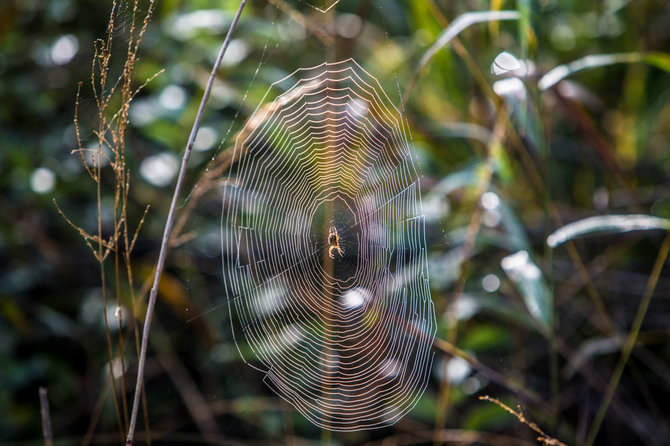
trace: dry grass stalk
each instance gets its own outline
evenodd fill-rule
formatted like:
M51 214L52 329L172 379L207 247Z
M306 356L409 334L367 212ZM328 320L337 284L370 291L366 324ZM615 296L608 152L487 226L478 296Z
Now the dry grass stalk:
M88 132L96 137L95 148L85 146L80 119L81 82L77 91L74 120L77 148L72 152L78 154L86 171L96 185L97 227L93 233L74 223L63 211L54 199L54 204L65 221L79 233L99 263L110 380L120 437L122 441L128 426L128 403L126 399L125 366L124 354L126 343L124 329L119 328L116 343L112 339L107 308L111 294L115 297L117 310L115 314L118 326L124 327L122 307L130 305L135 315L137 310L137 300L132 272L131 254L148 211L148 205L136 226L131 229L128 218L130 173L126 165L126 140L130 105L133 99L158 73L138 87L134 87L133 79L141 43L145 34L154 9L155 0L150 0L140 15L140 0L133 0L127 35L127 44L122 73L111 82L110 75L114 42L118 27L116 18L120 7L118 0L113 0L105 38L95 40L91 71L90 84L97 110L95 129ZM108 161L114 181L113 205L104 211L112 216L113 224L110 235L103 227L103 201L102 176ZM135 337L135 344L139 346L139 334L134 316L130 325ZM113 256L113 281L108 280L107 261ZM118 360L122 376L115 376L114 364ZM129 297L124 295L125 288L131 291Z
M536 423L529 421L524 415L520 405L517 405L518 413L497 399L489 396L480 396L478 399L491 402L497 405L509 413L513 415L522 423L529 427L538 434L537 440L544 446L567 446L566 444L552 437L551 437L539 428Z

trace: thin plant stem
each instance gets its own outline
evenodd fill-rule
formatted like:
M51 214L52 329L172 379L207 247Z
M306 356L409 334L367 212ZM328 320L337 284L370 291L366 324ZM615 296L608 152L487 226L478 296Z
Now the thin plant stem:
M108 386L105 386L100 394L96 403L91 412L91 415L88 427L81 442L81 446L89 446L93 439L95 429L101 415L107 392L109 388Z
M661 272L670 251L670 232L668 232L662 244L646 286L645 292L641 301L634 321L623 348L621 355L610 380L604 397L589 431L586 442L586 446L591 446L594 442L624 370L633 348L636 343L638 335L645 317Z
M502 99L494 93L491 86L457 35L450 42L456 52L466 64L470 72L479 86L495 107L506 128L506 135L510 144L503 147L512 155L511 147L515 150L520 158L526 174L538 198L545 203L546 211L556 226L563 226L563 222L558 210L551 200L547 200L548 190L543 180L543 175L539 171L506 111ZM598 328L607 334L615 331L614 326L608 316L604 302L592 283L574 243L570 241L565 244L569 255L575 264L579 273L585 284L587 293L593 302L599 314ZM444 26L447 22L432 0L428 5L433 5L432 11L439 22ZM412 89L408 87L403 99L403 103L407 103Z
M454 357L458 357L465 360L471 367L484 375L489 379L505 387L521 399L548 414L551 409L547 403L543 402L542 398L531 389L527 389L523 384L492 369L468 353L452 344L437 337L434 341L434 346L440 351Z
M566 446L565 444L558 440L549 436L535 423L528 420L525 416L519 404L517 407L518 411L513 410L508 406L497 399L489 396L480 396L478 400L488 401L493 403L500 407L507 412L515 416L521 423L527 425L540 436L536 439L541 442L543 446Z
M99 103L99 123L97 156L95 161L96 183L97 215L98 249L98 258L101 281L101 289L103 300L103 314L109 362L108 366L113 392L113 398L118 426L119 426L121 441L123 438L123 432L124 428L122 424L121 410L118 399L118 393L116 383L116 377L114 373L114 357L112 341L108 315L108 305L107 286L105 266L105 251L103 243L102 220L102 186L101 175L102 173L101 164L103 141L105 119L103 114L106 107L106 101L102 98ZM105 84L101 83L101 91L104 91ZM111 248L106 248L108 253Z
M463 255L465 259L460 266L459 279L455 287L454 299L449 305L454 306L463 297L466 277L476 239L481 227L483 211L480 203L482 195L489 189L496 162L499 158L502 150L502 142L504 135L504 127L499 119L492 133L487 149L486 162L480 174L474 193L474 208L470 218L470 222L467 226L465 240L463 244ZM441 378L438 393L438 409L436 410L435 423L436 434L445 427L451 389L451 384L444 373ZM450 311L447 318L448 324L446 341L452 345L456 345L457 341L459 320L454 311ZM439 444L441 440L437 435L433 444Z
M232 22L212 70L199 107L185 150L165 226L159 253L153 285L150 292L142 338L136 383L130 422L125 445L133 445L140 396L142 387L147 348L151 322L161 276L165 263L178 200L191 152L214 81L223 57L228 47L234 30L247 0L241 0L240 5Z
M49 406L47 395L47 389L43 387L39 387L39 394L40 408L42 423L42 429L44 441L45 446L53 446L53 438Z

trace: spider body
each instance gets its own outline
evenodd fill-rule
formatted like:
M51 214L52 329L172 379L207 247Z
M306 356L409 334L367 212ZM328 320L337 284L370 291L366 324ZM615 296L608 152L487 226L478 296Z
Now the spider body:
M339 235L336 226L331 226L329 230L328 238L329 250L328 252L330 257L334 259L335 257L333 251L337 251L343 257L344 252L339 245Z

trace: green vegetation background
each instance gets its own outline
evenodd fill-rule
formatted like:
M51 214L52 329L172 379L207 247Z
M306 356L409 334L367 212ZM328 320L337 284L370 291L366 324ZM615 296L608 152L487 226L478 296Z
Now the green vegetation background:
M270 83L301 67L352 57L378 78L396 105L411 82L419 60L450 22L466 12L500 9L520 11L522 20L476 24L461 33L457 42L439 51L418 77L405 108L424 179L433 298L439 322L438 339L449 340L484 367L453 358L436 346L430 385L416 408L393 428L348 434L328 434L311 425L266 388L260 375L241 363L225 323L187 322L192 315L222 302L218 245L220 204L215 190L200 200L185 228L193 237L171 251L153 328L146 382L149 427L155 444L239 443L244 444L303 444L420 443L535 444L537 434L508 413L477 396L489 395L517 408L551 436L569 444L584 444L651 276L664 236L662 231L618 233L578 239L574 245L548 249L545 238L563 222L604 214L645 214L670 218L670 80L668 56L645 57L650 52L670 52L670 6L663 0L557 1L458 1L342 0L325 15L314 8L328 6L323 0L251 1L245 9L204 119L205 134L188 167L189 191L200 177L207 162L234 142L234 134L257 106ZM95 39L104 37L112 4L101 0L3 0L0 4L0 444L42 444L38 387L47 388L56 444L122 444L123 420L116 416L110 384L99 265L78 233L59 215L52 198L75 224L95 233L98 213L95 188L78 155L73 117L78 82L83 81L78 117L84 145L93 143L97 111L89 80ZM132 255L137 296L145 297L173 187L170 174L185 145L209 71L238 2L221 0L159 1L136 65L135 85L164 69L132 102L125 163L130 172L129 222L136 226L147 204L152 205ZM670 275L663 269L652 292L651 304L595 444L665 444L670 435ZM643 61L588 68L543 92L537 81L553 67L591 55L627 53ZM118 11L112 75L118 77L133 9L123 2ZM511 73L495 74L490 67L503 50L514 56L497 62L526 60L528 76L523 81L499 83ZM524 250L542 274L520 278L502 267L504 257ZM126 388L131 397L136 363L131 321L123 327ZM103 223L109 233L108 209L113 206L114 179L106 166L102 182ZM122 310L132 320L127 288L121 290ZM118 327L111 326L112 346L118 350ZM144 303L139 304L134 315L143 319ZM478 206L485 191L490 201ZM492 380L490 369L504 378Z

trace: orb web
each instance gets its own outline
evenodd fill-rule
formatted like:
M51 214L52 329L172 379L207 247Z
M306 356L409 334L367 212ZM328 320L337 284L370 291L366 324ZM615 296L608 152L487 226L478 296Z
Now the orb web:
M234 339L245 362L265 373L264 382L314 424L330 430L345 431L375 428L392 424L414 407L427 385L432 358L431 348L435 333L436 322L430 294L424 228L418 173L410 150L404 120L377 81L352 60L301 69L272 85L265 97L267 104L258 108L238 136L223 197L222 230L223 274ZM284 92L269 101L279 89Z

